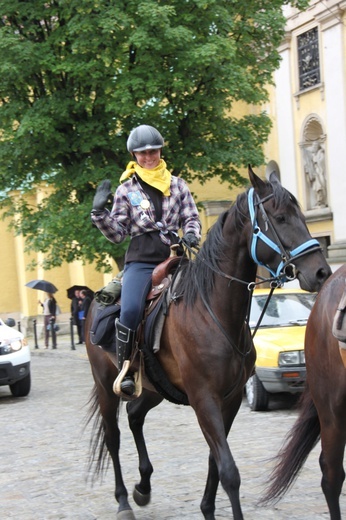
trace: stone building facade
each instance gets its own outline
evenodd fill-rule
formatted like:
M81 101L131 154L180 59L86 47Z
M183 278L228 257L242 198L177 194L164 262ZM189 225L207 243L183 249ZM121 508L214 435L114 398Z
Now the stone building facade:
M271 90L271 98L267 108L273 122L273 130L266 148L268 175L273 169L277 171L284 186L297 197L305 214L310 231L322 244L329 262L334 270L346 261L346 227L345 216L346 174L345 170L346 158L346 93L345 56L346 2L333 0L322 1L312 0L308 9L303 13L292 7L285 7L286 23L286 36L279 50L281 55L281 64L275 75L275 86Z

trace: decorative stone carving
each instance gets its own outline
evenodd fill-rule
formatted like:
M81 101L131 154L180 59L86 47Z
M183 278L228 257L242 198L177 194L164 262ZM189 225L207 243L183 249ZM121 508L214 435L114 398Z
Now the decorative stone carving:
M328 206L327 179L325 149L326 136L323 131L321 120L317 114L310 114L304 125L302 135L302 142L299 144L302 152L303 165L303 169L306 182L306 204L307 210L320 210Z
M314 141L311 145L303 148L304 171L307 176L308 182L311 187L313 194L312 208L323 208L327 206L327 194L326 171L325 153L324 144L318 141Z

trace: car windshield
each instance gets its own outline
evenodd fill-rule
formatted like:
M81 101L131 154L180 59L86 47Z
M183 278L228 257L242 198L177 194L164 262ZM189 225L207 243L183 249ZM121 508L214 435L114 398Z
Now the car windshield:
M305 325L316 298L316 294L305 293L277 294L274 292L267 307L266 311L263 317L260 327L275 327L293 325ZM267 300L267 295L258 295L254 294L252 301L250 319L250 327L255 327Z

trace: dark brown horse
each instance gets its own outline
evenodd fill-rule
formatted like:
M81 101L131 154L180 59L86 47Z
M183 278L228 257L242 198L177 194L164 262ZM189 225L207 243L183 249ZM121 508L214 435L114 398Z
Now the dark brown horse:
M296 276L302 288L311 291L318 291L331 272L317 241L312 239L295 198L281 186L274 174L268 182L263 182L249 167L249 172L252 188L237 197L235 204L221 215L209 232L196 258L182 267L180 280L174 290L174 296L163 330L160 349L156 356L169 380L186 398L194 410L201 429L210 448L208 475L201 509L205 519L215 519L215 496L220 481L230 500L235 520L243 519L239 496L240 476L227 441L227 436L241 404L244 386L253 369L256 356L247 322L251 292L255 285L257 264L266 265L273 279L279 280L289 276ZM95 432L93 456L98 464L98 469L102 469L106 447L112 459L115 473L115 497L119 504L117 518L123 520L134 520L135 516L128 501L128 495L122 476L119 458L120 433L118 425L119 397L113 393L112 386L118 371L105 351L87 341L87 350L95 382L93 411L99 419L100 428ZM133 496L136 504L143 505L149 503L151 490L150 479L153 469L149 459L143 435L143 426L147 412L161 402L163 397L157 393L150 382L144 378L143 384L144 390L138 399L127 403L128 422L138 449L140 480L136 485ZM92 318L91 312L85 328L90 329Z
M308 320L305 339L305 351L307 374L307 386L302 396L299 415L289 434L286 442L277 457L276 465L271 477L271 484L263 501L268 502L280 499L293 483L303 466L309 454L320 438L321 440L320 466L322 473L321 485L328 505L331 520L341 520L339 499L345 475L343 465L346 436L346 371L339 350L339 344L332 334L333 319L345 287L346 264L335 272L324 285L318 296Z

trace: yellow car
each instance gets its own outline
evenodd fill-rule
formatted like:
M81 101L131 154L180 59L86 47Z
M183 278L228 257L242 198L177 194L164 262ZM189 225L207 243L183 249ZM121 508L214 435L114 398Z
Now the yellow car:
M263 411L267 410L271 394L286 393L294 394L302 392L305 384L306 376L304 349L304 343L306 324L317 294L308 293L299 289L283 289L277 288L274 292L269 302L262 320L254 338L254 342L257 354L255 373L247 382L245 391L247 400L252 411ZM253 331L269 296L269 289L254 290L251 307L250 326Z

